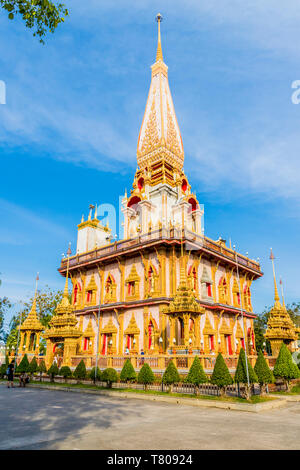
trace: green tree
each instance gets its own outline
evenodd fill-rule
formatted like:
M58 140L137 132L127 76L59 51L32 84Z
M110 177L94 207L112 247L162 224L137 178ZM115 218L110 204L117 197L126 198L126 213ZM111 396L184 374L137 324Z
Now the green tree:
M289 391L290 387L290 383L291 379L300 378L300 372L298 368L294 362L293 362L291 354L286 345L282 343L279 354L276 361L273 372L274 376L283 380L286 386L286 390Z
M242 347L240 351L237 367L235 374L234 381L244 385L244 398L249 400L251 396L251 387L248 383L247 376L247 371L245 351ZM258 379L253 369L248 358L247 362L248 368L249 384L253 384L258 382Z
M68 378L72 377L72 371L69 366L62 366L59 371L59 375L63 377L64 377L65 381L66 382Z
M58 366L56 362L53 362L53 363L49 369L48 370L48 374L50 377L51 382L55 382L54 381L55 376L59 375L59 371Z
M168 363L168 365L163 375L163 380L162 378L163 383L169 386L168 391L172 393L173 385L174 383L178 383L180 381L180 377L177 369L175 365L172 360Z
M0 370L0 378L3 378L6 374L7 366L4 362L2 365L1 363Z
M140 383L144 385L144 388L147 392L148 386L148 385L153 383L155 381L155 377L153 372L149 365L150 364L144 363L138 374L138 383Z
M33 357L29 365L28 371L31 375L37 372L38 368L37 358Z
M62 300L63 290L54 290L47 286L44 289L37 292L36 303L37 315L43 326L47 327L51 319L58 304ZM11 320L9 325L10 329L6 342L8 349L15 348L17 347L18 333L18 329L19 325L23 323L31 309L34 297L33 296L26 302L22 302L19 313L13 316ZM45 343L42 339L42 344Z
M19 373L24 373L29 372L29 363L28 359L27 354L25 354L22 359L18 366L17 365L16 372Z
M189 370L189 372L185 380L186 383L189 383L194 385L195 394L199 396L199 386L200 384L208 382L208 379L203 369L202 365L198 356L196 356Z
M0 298L0 340L6 342L7 338L7 336L4 330L4 322L5 318L9 311L12 307L12 305L10 301L7 297L4 297ZM1 286L1 282L0 280L0 284Z
M97 366L97 373L95 370L95 367L93 367L89 373L89 377L95 384L96 380L101 381L102 373L101 375L101 371ZM96 373L95 375L95 371Z
M230 385L234 382L231 376L227 366L221 353L219 353L216 360L211 378L211 383L217 386L221 396L224 396L226 391L226 386Z
M101 380L107 383L107 387L112 389L112 385L113 383L118 381L118 375L115 369L111 368L108 368L103 371Z
M40 383L42 380L42 374L47 372L47 370L46 365L44 360L42 360L39 365L38 367L38 371L40 375Z
M87 375L86 367L84 362L83 359L82 359L77 366L73 374L74 377L78 379L78 381L85 379Z
M8 17L11 21L19 14L27 27L34 30L33 36L38 36L41 43L45 43L43 39L48 31L53 33L59 24L64 21L65 17L69 15L68 11L63 4L47 0L0 0L0 7L4 9L8 12Z
M120 374L120 380L126 382L128 382L136 380L137 375L130 360L131 359L127 359L124 364L124 365Z
M254 368L254 372L256 373L260 387L261 394L262 396L266 394L266 386L274 381L274 377L272 372L269 367L263 354L261 350L260 352L259 350L256 362Z

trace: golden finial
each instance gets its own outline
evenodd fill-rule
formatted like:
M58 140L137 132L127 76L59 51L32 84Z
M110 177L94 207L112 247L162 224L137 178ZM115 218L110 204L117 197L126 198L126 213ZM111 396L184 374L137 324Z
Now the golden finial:
M161 37L160 28L160 24L163 18L161 14L159 12L156 17L156 21L158 22L158 44L156 57L156 61L163 61L163 56L161 44Z
M96 203L94 215L94 219L97 219L97 205Z
M68 282L69 264L69 260L71 253L71 242L69 242L69 247L67 253L67 268L66 279L64 291L63 296L63 298L68 299L69 299Z
M271 249L270 258L272 262L273 274L274 281L275 299L275 303L278 302L279 304L279 296L277 288L275 272L274 261L275 258L273 252L271 247Z
M81 223L85 222L84 221L84 215L82 213Z
M36 307L36 302L37 290L39 278L39 273L37 273L36 280L35 292L33 302L30 313L31 316L37 316Z

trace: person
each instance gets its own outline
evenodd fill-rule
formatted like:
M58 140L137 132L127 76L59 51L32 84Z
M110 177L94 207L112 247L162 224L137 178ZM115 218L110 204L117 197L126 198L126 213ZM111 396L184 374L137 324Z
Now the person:
M13 388L14 386L13 382L14 378L15 361L13 359L9 365L8 364L7 373L7 377L8 383L7 387L10 388L10 387Z
M129 349L130 348L126 347L125 352L125 354L129 354Z
M144 356L144 351L145 350L141 349L140 355Z
M19 387L23 387L25 388L26 383L30 382L29 381L28 373L24 372L20 374L19 379Z

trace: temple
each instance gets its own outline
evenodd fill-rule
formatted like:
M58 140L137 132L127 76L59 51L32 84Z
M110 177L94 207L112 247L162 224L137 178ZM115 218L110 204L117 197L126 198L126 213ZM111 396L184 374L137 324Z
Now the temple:
M283 294L282 291L282 303L280 303L276 280L274 262L274 256L271 248L271 253L270 258L272 262L274 282L275 301L274 305L270 311L265 337L270 343L273 356L277 356L279 352L282 342L284 342L292 352L298 349L298 342L297 342L300 331L292 321L285 305Z
M157 14L158 30L158 41L156 59L151 68L151 83L137 143L137 168L129 196L125 194L122 201L122 210L124 218L124 236L122 240L112 241L111 230L98 219L97 208L91 207L88 218L79 224L76 255L63 258L59 270L62 275L70 275L72 283L72 297L70 305L66 295L44 336L47 338L47 362L51 363L57 347L67 339L71 346L67 356L95 356L97 349L100 357L144 354L153 356L161 354L199 354L214 355L219 351L228 356L237 355L242 345L251 353L255 353L253 320L255 316L251 300L251 283L262 275L259 263L230 249L221 238L215 241L205 236L202 222L203 211L184 171L184 153L183 144L168 81L168 68L163 58L160 28L162 17ZM61 326L63 309L68 325Z

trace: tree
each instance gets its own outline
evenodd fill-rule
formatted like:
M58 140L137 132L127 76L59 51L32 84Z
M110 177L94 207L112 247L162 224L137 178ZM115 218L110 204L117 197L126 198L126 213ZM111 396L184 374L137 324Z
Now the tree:
M235 383L240 383L244 385L244 397L249 401L251 394L251 388L248 384L247 375L246 356L245 351L242 347L240 352L237 366L234 379ZM249 384L257 383L258 379L251 365L249 360L247 360L249 381Z
M47 372L47 370L46 365L44 360L42 360L39 365L38 367L38 371L40 374L40 383L42 379L42 374Z
M4 321L5 317L10 309L11 309L12 305L10 301L7 297L3 297L1 298L0 299L0 340L6 342L7 338L6 336L7 336L4 330ZM1 285L1 280L0 283Z
M0 0L0 6L8 12L8 17L11 21L18 15L20 15L25 23L25 26L29 28L34 28L33 36L40 36L40 42L44 44L44 39L43 39L48 31L53 33L59 24L64 21L64 17L70 14L63 4L54 2L49 0Z
M196 396L197 395L199 395L199 385L208 381L208 379L203 369L202 365L198 356L196 356L189 370L189 372L185 381L187 383L193 384L195 388L194 388Z
M155 377L153 372L148 363L144 363L138 374L138 383L140 383L144 385L144 388L147 392L148 386L148 385L153 383L155 381Z
M6 374L7 366L4 362L2 365L1 363L0 370L0 378L3 378Z
M282 343L279 354L276 361L273 372L274 376L283 380L286 386L286 390L289 391L291 379L300 378L300 371L296 365L293 361L291 354L286 345Z
M162 378L163 383L169 386L168 392L172 392L173 386L174 383L178 383L180 381L180 377L177 369L175 365L172 360L168 363L168 365L163 375L163 380Z
M34 374L38 369L38 365L37 361L35 357L33 357L29 365L28 371L30 374Z
M226 391L226 386L233 384L233 380L231 376L227 366L221 353L219 353L216 360L211 378L211 383L215 385L217 385L219 392L221 396L224 396Z
M131 359L127 359L124 365L120 374L120 380L125 382L129 382L135 380L136 380L137 375L130 360Z
M78 383L79 382L81 378L81 380L85 379L87 375L86 367L84 362L83 359L82 359L77 366L73 374L74 377L78 379Z
M254 372L256 373L260 387L261 394L262 396L266 394L266 389L267 385L273 382L274 378L273 374L268 365L262 351L261 350L258 352L258 356L254 367Z
M25 354L22 359L18 366L17 365L16 372L19 373L25 373L29 371L29 363L28 359L27 354Z
M67 378L73 377L72 376L72 372L69 366L62 366L60 370L59 371L59 375L63 377L64 377L66 383Z
M89 377L95 384L96 380L101 381L102 373L101 375L101 371L97 366L97 373L95 370L95 367L93 367L90 372L89 375ZM96 374L94 373L96 372Z
M102 374L102 381L106 382L108 388L112 388L112 385L113 383L118 381L118 375L115 369L111 368L108 368L104 370Z
M36 303L37 315L43 326L47 327L51 319L58 304L62 300L63 290L53 290L48 286L44 286L46 287L42 290L37 291ZM10 350L13 346L16 350L18 338L18 328L24 321L31 309L34 297L33 296L26 302L22 302L20 310L17 314L13 316L10 322L10 330L8 335L6 344ZM40 341L45 345L45 340Z
M54 377L58 375L59 375L59 370L56 362L53 362L53 363L49 369L48 370L48 374L50 377L51 382L54 382Z

